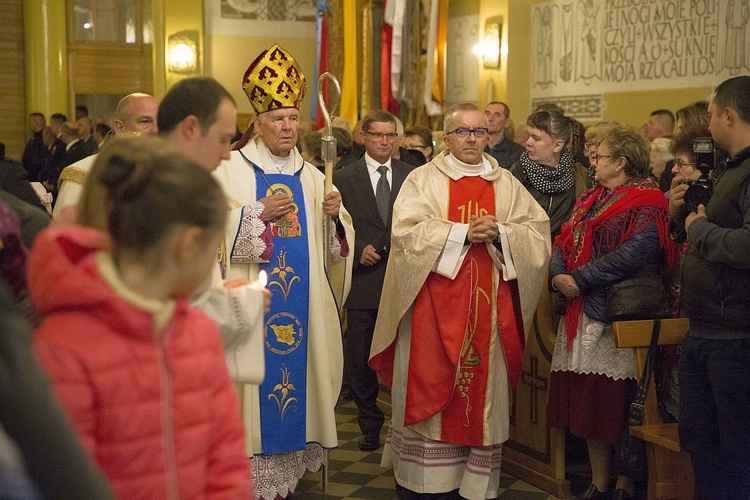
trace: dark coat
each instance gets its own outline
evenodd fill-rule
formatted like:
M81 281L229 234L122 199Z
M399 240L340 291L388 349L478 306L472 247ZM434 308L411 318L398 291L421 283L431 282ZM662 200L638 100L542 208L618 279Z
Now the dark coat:
M18 446L25 459L29 476L45 498L93 498L108 499L114 497L102 473L92 465L90 458L80 443L73 427L53 394L47 377L37 363L30 344L32 332L17 306L13 297L4 283L0 283L0 355L2 374L0 378L0 424Z
M608 322L607 294L609 286L644 273L659 274L665 263L656 224L653 219L643 232L635 234L613 251L603 242L600 234L595 231L591 260L569 273L560 248L554 248L550 263L550 279L559 274L571 274L584 297L584 313L592 319L604 322Z
M552 240L559 234L563 223L567 222L571 215L576 201L581 194L589 187L588 182L586 168L578 163L574 163L574 168L575 182L572 188L565 192L550 194L543 193L534 188L528 179L522 167L520 162L516 162L510 169L511 173L518 179L545 211L548 215L550 219L550 229Z
M87 154L86 146L79 140L71 145L70 149L66 149L65 155L62 167L66 167L81 160L86 157L91 155ZM59 178L59 171L58 176Z
M750 219L750 147L739 152L730 160L715 182L713 194L706 206L706 218L697 218L689 228L689 245L683 262L682 283L682 306L691 323L691 334L697 326L702 330L711 332L710 338L725 339L738 338L738 332L742 332L742 338L750 337L750 295L747 290L750 279L750 270L747 265L750 246L748 223Z
M22 200L3 190L0 190L0 200L6 203L18 216L20 220L21 238L26 248L31 249L36 236L44 229L49 226L52 220L48 212L43 208L38 208ZM36 201L39 202L38 196Z
M341 193L343 205L351 215L356 235L355 240L352 285L345 307L351 309L378 309L387 262L387 252L378 263L372 266L364 266L359 263L363 249L369 244L379 250L385 247L390 247L390 224L384 224L380 217L367 166L364 157L350 165L334 172L333 182ZM404 180L414 167L397 159L391 159L392 175L389 220L392 216L393 204Z
M486 146L484 151L492 156L497 160L499 165L504 168L509 168L518 161L522 153L526 151L525 147L506 138L503 139L503 140L492 147Z
M61 139L57 138L52 147L48 152L47 162L41 176L41 181L46 181L56 186L57 180L62 170L65 166L66 144Z
M88 156L95 154L98 150L98 145L91 134L86 141L82 140L80 141L82 145Z
M400 161L407 163L415 167L421 166L427 163L427 161L423 153L417 150L413 150L400 147L399 150Z
M37 194L31 186L25 170L20 164L13 160L6 158L0 160L0 188L15 197L44 211L46 211Z
M47 150L43 142L42 131L35 133L27 143L22 158L22 164L30 181L39 181L41 173L45 165Z

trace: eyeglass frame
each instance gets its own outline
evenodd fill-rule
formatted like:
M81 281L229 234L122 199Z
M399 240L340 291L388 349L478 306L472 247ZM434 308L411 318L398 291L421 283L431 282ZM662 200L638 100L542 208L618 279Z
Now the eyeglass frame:
M591 155L591 159L592 163L597 164L600 158L612 158L615 156L613 155L599 155L598 153L594 153Z
M398 134L396 132L386 133L366 131L363 133L366 134L373 138L373 139L378 140L386 139L386 141L392 143L398 138Z
M679 158L675 158L675 166L677 166L678 170L681 170L686 167L695 167L697 166L697 162L691 162L693 163L688 162L684 162L680 159Z
M473 129L470 129L466 127L459 127L449 132L445 132L444 136L445 135L455 134L458 138L468 138L472 134L474 134L475 138L482 138L489 134L489 129L486 127L477 127ZM483 131L481 135L477 135L477 131ZM465 136L463 134L465 130Z

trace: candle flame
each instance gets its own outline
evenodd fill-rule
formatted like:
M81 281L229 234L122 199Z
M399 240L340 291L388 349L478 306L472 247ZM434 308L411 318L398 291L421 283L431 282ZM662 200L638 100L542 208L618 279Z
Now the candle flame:
M265 288L267 284L267 273L263 270L259 271L259 275L258 279L261 285Z

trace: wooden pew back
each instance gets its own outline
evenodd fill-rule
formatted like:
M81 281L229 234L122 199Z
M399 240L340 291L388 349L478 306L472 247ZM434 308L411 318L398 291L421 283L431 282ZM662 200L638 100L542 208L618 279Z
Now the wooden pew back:
M659 414L654 380L652 375L646 400L643 425L630 427L630 434L645 440L648 463L648 499L689 499L693 497L694 477L689 454L681 451L677 430L677 423L662 423ZM619 348L634 348L636 377L640 378L645 364L654 322L650 320L613 322L615 345ZM689 327L687 318L662 319L658 344L662 346L680 344Z

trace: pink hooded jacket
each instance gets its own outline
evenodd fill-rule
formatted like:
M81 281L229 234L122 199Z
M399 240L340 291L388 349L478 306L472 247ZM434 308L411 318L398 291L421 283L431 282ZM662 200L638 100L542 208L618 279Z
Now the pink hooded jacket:
M36 353L53 383L56 394L74 423L85 447L106 475L119 499L160 499L251 498L250 467L245 453L244 434L237 399L225 364L223 350L217 328L207 316L189 306L185 299L178 299L174 314L161 332L155 331L153 315L132 305L116 294L100 275L95 260L95 252L109 248L109 239L105 233L86 228L69 227L45 230L37 239L28 262L28 286L31 298L45 320L34 339Z

